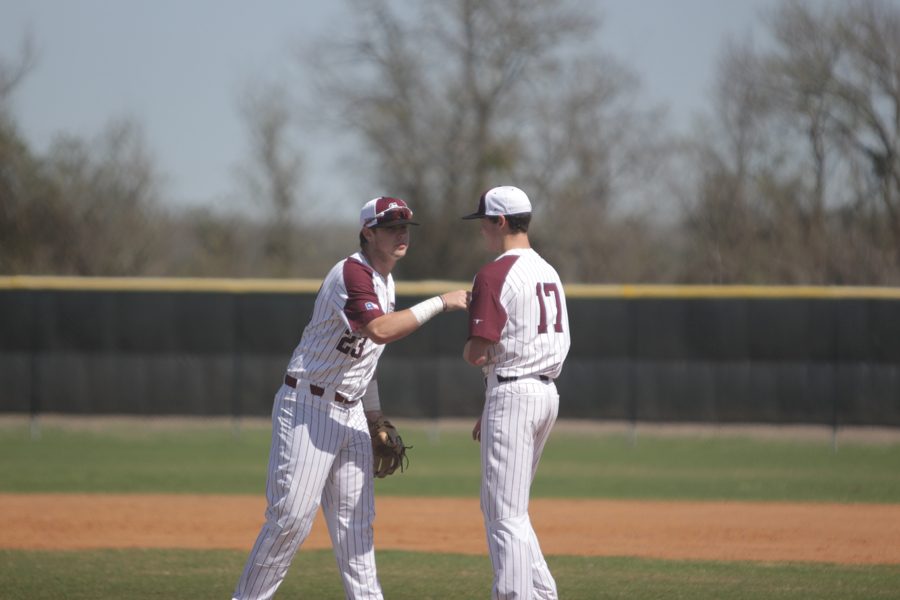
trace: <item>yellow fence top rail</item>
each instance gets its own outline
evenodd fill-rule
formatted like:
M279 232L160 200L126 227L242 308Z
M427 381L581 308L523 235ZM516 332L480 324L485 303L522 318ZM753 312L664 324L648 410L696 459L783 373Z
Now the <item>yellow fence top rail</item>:
M643 298L805 298L816 299L839 298L879 299L900 299L900 288L890 287L814 286L715 285L609 285L569 284L565 286L567 297Z
M184 278L140 277L83 277L22 275L18 276L0 276L0 290L128 291L165 292L173 291L192 292L247 293L317 293L321 283L321 279ZM573 298L800 298L820 299L900 299L900 288L896 287L709 285L671 285L565 284L566 295ZM396 288L400 295L433 295L456 289L468 289L471 282L428 280L411 282L398 282Z

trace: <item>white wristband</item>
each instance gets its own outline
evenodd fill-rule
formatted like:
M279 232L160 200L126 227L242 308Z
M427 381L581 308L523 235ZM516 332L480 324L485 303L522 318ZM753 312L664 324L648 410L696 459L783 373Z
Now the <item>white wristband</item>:
M445 302L440 296L436 296L410 307L410 309L418 322L421 325L445 310Z

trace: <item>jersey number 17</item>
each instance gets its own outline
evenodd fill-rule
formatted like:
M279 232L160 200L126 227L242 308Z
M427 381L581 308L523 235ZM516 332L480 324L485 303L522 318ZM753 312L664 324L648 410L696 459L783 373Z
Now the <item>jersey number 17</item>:
M540 312L540 319L538 329L538 334L543 334L548 333L547 312L546 301L552 295L554 298L556 306L556 319L553 327L555 332L563 332L562 317L562 306L560 293L556 283L537 283L536 288L536 293L538 297L538 304Z

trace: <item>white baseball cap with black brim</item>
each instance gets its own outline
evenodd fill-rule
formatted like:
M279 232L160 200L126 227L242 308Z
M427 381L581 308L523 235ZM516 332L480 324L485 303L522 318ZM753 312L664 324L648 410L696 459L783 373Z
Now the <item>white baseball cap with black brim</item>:
M400 225L420 225L412 220L413 212L402 199L383 196L368 201L362 208L360 214L360 228L373 228Z
M489 189L480 197L478 211L462 217L462 219L477 219L494 216L508 216L531 213L532 209L530 201L525 192L515 186L500 186Z

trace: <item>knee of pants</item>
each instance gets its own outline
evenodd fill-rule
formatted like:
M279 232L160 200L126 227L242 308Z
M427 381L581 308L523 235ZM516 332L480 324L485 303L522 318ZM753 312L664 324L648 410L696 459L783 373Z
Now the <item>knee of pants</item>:
M505 535L516 538L524 538L529 536L530 525L530 521L527 513L506 518L492 520L485 523L488 533L495 534Z
M287 512L284 506L274 507L267 511L266 515L268 523L278 529L283 533L292 533L302 531L311 527L313 520L318 509L318 504L314 504L310 509L305 503L301 503L298 510Z
M299 535L304 537L312 527L313 518L306 515L282 515L276 518L272 518L268 520L269 526L277 531L277 535L282 536L295 536Z

